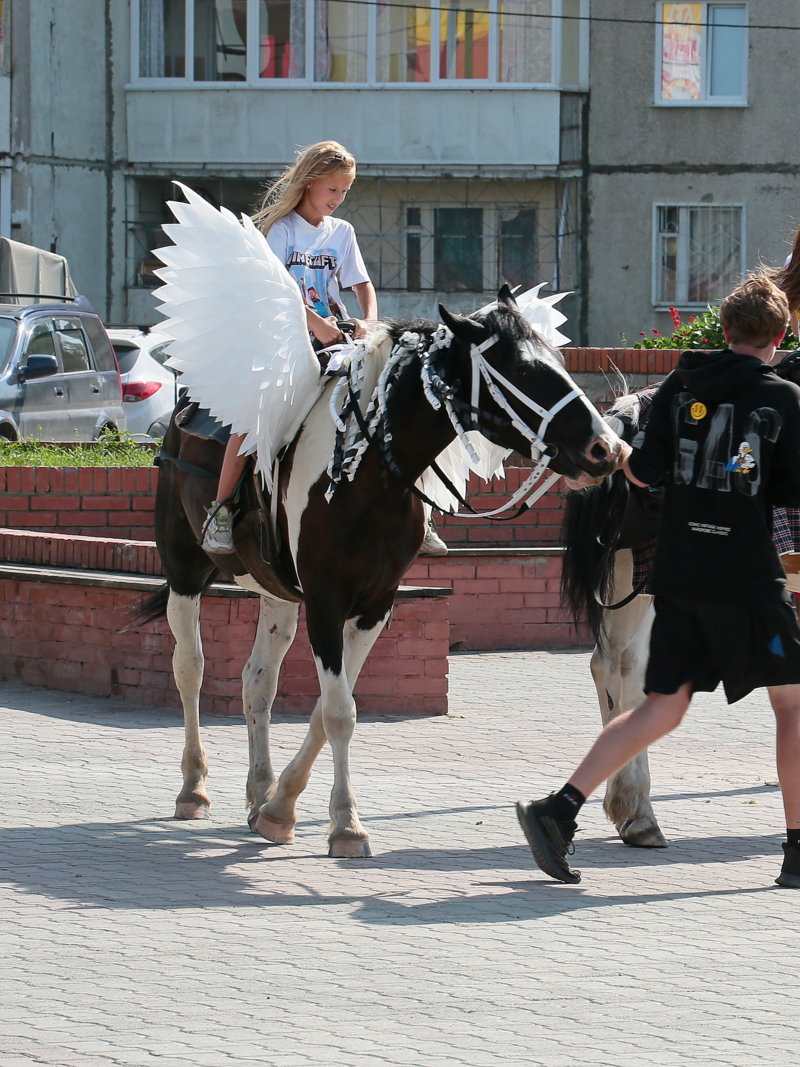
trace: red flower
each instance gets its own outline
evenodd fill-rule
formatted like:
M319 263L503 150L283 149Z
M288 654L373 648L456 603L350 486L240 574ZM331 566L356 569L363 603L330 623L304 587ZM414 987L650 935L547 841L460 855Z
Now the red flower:
M672 318L675 331L680 328L681 324L680 314L678 312L674 307L670 307L669 312Z
M641 331L640 331L640 336L645 337L648 335L645 332Z
M659 331L657 329L653 328L652 329L652 333L657 336L659 335Z
M690 321L689 319L690 324L695 322L696 316L697 315L692 314L690 317Z
M702 339L701 343L705 344L709 343L707 338L702 338Z

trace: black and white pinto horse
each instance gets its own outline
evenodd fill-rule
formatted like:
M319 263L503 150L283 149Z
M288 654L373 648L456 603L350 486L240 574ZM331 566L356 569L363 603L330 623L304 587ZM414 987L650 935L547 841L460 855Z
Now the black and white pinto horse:
M248 806L250 827L269 841L282 844L293 842L297 801L326 740L332 749L334 777L330 801L329 855L344 858L370 855L368 837L358 817L350 776L350 745L356 721L353 687L372 645L388 622L399 583L418 553L424 534L423 506L414 484L455 438L475 429L502 448L519 450L571 479L604 477L616 469L621 442L569 377L557 352L542 342L516 308L506 286L495 305L467 318L440 310L443 321L386 322L371 339L372 363L361 378L357 396L351 381L345 404L357 410L362 455L353 475L332 483L331 459L348 462L338 423L345 411L331 413L332 393L343 388L339 377L328 383L283 455L264 511L272 510L275 551L271 567L281 583L271 591L250 575L241 554L208 556L199 545L207 509L215 495L216 480L201 474L221 469L222 445L189 436L173 421L165 438L155 512L156 538L167 582L166 615L175 638L174 673L184 710L183 786L176 803L176 818L203 818L211 802L205 785L208 766L199 731L199 698L204 670L199 625L201 595L216 573L262 594L254 646L243 672L243 700L249 739ZM322 690L300 749L276 780L270 756L269 726L281 663L296 633L300 601L305 602L308 634ZM290 590L286 599L275 588Z
M562 535L565 550L562 569L562 600L576 621L586 621L596 641L590 664L604 725L641 703L654 613L651 596L645 593L654 551L660 506L658 491L642 490L630 484L620 470L602 483L568 493ZM626 845L662 849L669 845L658 824L650 799L651 780L646 750L608 780L603 809ZM605 418L620 437L630 442L644 419L657 385L617 399ZM787 572L800 569L800 511L774 509L773 536ZM789 573L789 588L800 592L798 578Z

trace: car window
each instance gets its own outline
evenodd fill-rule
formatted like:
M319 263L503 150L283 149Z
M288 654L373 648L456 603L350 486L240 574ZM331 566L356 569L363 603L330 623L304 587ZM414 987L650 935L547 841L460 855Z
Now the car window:
M121 375L129 373L133 368L140 353L140 349L134 345L130 345L119 342L113 343Z
M152 358L163 366L170 357L169 348L172 342L171 341L167 341L154 346L150 350L150 354Z
M20 361L20 366L26 366L30 355L49 355L54 356L58 359L54 336L54 325L51 320L44 320L36 323L31 330L25 345ZM61 366L61 360L58 365Z
M92 369L91 362L85 337L77 321L70 319L57 319L55 323L56 329L55 334L61 354L64 372L69 373L84 372Z
M0 317L0 368L4 369L9 357L13 350L13 345L17 330L17 321L6 317Z
M99 320L88 317L83 317L81 322L89 338L94 355L96 368L101 371L116 371L117 367L110 341Z

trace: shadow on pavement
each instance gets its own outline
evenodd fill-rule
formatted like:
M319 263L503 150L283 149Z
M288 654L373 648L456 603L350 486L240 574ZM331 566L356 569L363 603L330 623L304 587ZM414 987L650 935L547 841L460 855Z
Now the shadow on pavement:
M370 923L477 923L535 918L590 907L731 895L761 891L761 887L669 892L592 895L589 885L566 886L551 882L535 868L526 846L505 846L481 849L399 849L364 861L330 861L322 851L311 853L307 836L294 847L278 848L239 828L211 828L208 824L150 820L137 822L72 824L56 828L28 827L0 831L3 880L23 894L43 895L81 910L87 908L174 911L191 908L228 909L232 907L287 908L356 905L355 920ZM590 840L581 844L575 861L590 877L592 868L647 867L741 861L772 854L778 856L777 837L682 838L670 852L631 850L615 841ZM426 872L476 872L480 877L443 901L416 903ZM381 871L417 871L414 888L387 892ZM318 873L321 867L341 881L343 867L352 875L353 892L324 892L314 887L331 881ZM525 874L524 880L503 880L502 874L513 870ZM472 895L473 889L492 886L491 893ZM439 893L441 878L432 880L432 893ZM267 878L275 878L275 892L264 885Z

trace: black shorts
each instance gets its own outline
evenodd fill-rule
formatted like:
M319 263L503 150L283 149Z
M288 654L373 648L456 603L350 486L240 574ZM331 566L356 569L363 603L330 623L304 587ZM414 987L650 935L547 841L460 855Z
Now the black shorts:
M721 681L729 704L735 703L756 688L800 683L800 628L792 594L787 592L782 600L777 599L763 604L701 601L655 597L655 615L645 682L645 692L672 694L688 681L694 691L713 692Z

